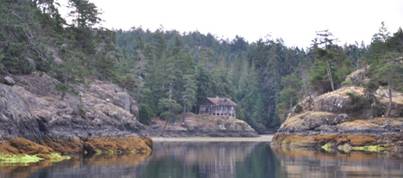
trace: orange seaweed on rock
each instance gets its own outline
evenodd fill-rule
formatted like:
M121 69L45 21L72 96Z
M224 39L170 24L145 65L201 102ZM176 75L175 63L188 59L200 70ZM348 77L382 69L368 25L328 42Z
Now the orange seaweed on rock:
M335 149L336 147L341 145L341 146L346 144L353 147L374 146L374 145L381 146L385 148L380 151L396 149L394 145L403 141L403 135L389 134L383 134L379 135L371 134L356 134L352 133L348 134L344 133L322 134L285 134L277 133L273 138L272 145L275 147L291 149L304 148L320 148L324 145L329 144L333 144ZM360 151L359 149L355 151Z
M129 136L125 137L105 137L89 138L88 140L84 141L84 151L86 151L90 153L128 153L143 154L147 155L151 154L151 147L148 145L151 145L150 141L151 140L133 136Z
M55 151L51 148L47 146L39 144L27 139L19 137L0 141L0 151L1 153L10 154L27 154L31 155L36 154L49 154Z
M43 140L42 143L52 148L56 151L62 153L69 154L74 153L78 153L82 151L82 146L83 142L80 138L76 137L72 137L74 138L60 139L48 138Z

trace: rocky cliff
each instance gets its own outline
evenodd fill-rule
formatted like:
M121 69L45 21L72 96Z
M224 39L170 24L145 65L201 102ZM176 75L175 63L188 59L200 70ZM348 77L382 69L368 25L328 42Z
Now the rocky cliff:
M141 137L137 134L144 126L136 120L137 109L137 102L121 88L109 82L94 80L85 84L67 85L63 84L44 73L35 72L29 75L4 77L3 83L0 83L0 152L4 154L16 154L21 153L34 155L54 152L65 153L75 153L116 152L132 152L149 154L151 150L151 141Z
M308 97L301 101L294 109L287 119L278 130L273 139L273 145L289 149L298 147L324 149L322 150L333 151L337 150L342 152L359 151L382 151L387 150L393 152L401 152L403 145L403 94L398 92L394 91L392 96L393 106L391 113L389 117L384 117L388 103L388 96L385 88L379 88L377 91L370 93L363 87L359 85L367 81L361 70L348 76L347 80L353 81L337 90L314 97ZM359 77L354 77L354 75L359 75Z
M170 123L166 124L166 122L157 118L153 120L153 122L149 128L143 132L147 135L156 136L168 136L172 137L187 136L211 136L216 137L220 136L239 137L252 137L258 135L255 130L244 121L234 118L221 116L199 115L194 114L190 113L186 113L179 116L178 122Z

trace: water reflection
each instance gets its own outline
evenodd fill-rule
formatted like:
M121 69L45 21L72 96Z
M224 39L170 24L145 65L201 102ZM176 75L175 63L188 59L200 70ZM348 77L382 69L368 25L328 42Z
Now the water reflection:
M273 149L281 164L281 168L279 171L288 178L304 178L308 177L313 178L320 178L324 177L337 178L366 178L370 177L379 178L390 178L394 177L399 178L403 177L403 159L392 156L385 153L378 153L352 152L348 154L338 153L329 153L307 150L287 150L274 148Z
M144 178L323 178L362 178L373 177L377 178L398 177L403 177L403 160L383 154L369 154L356 152L349 154L333 154L303 150L294 151L281 149L273 149L266 143L247 143L243 142L229 143L207 143L156 143L152 157L135 155L113 156L100 156L89 158L78 158L56 164L42 163L26 167L0 167L0 178L5 177L58 178L88 177L111 178L127 177Z
M129 155L111 156L106 155L102 156L94 156L90 158L86 158L80 157L54 164L50 162L42 162L28 166L0 166L0 178L70 178L76 178L95 177L99 178L128 177L133 177L133 168L147 159L147 155Z
M268 144L248 143L161 143L155 146L155 153L149 161L138 169L137 177L158 178L166 177L187 178L195 178L199 177L208 178L224 178L247 177L261 177L265 175L269 175L274 172L269 170L270 155Z

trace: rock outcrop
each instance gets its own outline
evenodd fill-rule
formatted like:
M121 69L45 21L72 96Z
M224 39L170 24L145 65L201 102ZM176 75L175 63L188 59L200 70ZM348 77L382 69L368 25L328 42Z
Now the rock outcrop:
M146 135L155 136L168 136L172 137L187 136L210 136L217 137L221 136L240 137L252 137L258 135L255 130L244 121L235 118L229 117L220 116L202 115L198 115L190 113L179 115L179 119L177 122L168 124L164 121L159 119L154 119L151 125L145 132Z
M379 151L388 150L396 152L402 151L403 141L403 93L395 92L392 96L393 106L391 114L388 118L383 117L383 113L385 113L389 97L383 87L379 89L374 93L368 94L364 87L347 85L337 90L314 97L308 97L303 100L297 105L287 119L281 126L273 138L273 145L286 148L293 148L298 147L324 149L327 150L338 150L343 152L347 152L356 150L365 151ZM358 82L366 79L360 73L359 77L349 77Z
M343 81L343 85L347 86L349 85L360 86L368 84L369 80L368 76L367 78L368 71L369 66L366 66L362 68L357 70L346 76L346 78L344 82Z
M309 111L321 112L342 113L348 113L355 116L362 117L369 117L367 113L371 113L370 108L367 108L367 104L371 104L367 100L365 96L365 90L363 87L351 86L346 86L334 91L323 94L315 97L309 96L307 97L295 106L294 111L289 115L292 116L301 113Z
M10 85L0 84L0 139L3 140L0 145L0 150L4 153L26 153L18 144L13 143L16 140L26 139L26 142L32 142L30 145L38 144L48 149L36 149L32 148L30 154L39 154L45 150L64 153L76 153L80 152L89 153L103 151L136 152L148 154L151 152L151 146L149 140L141 138L138 134L140 129L145 127L137 121L136 117L138 109L136 101L121 88L109 82L95 80L85 84L68 86L60 82L44 73L37 72L29 75L19 76L14 76L15 80L15 85Z
M393 91L392 94L392 100L393 106L391 110L390 116L393 117L403 117L403 93L397 92L398 91ZM389 102L389 96L387 88L383 87L381 87L375 92L375 96L379 102L383 105L383 106L385 109Z
M14 85L15 84L15 80L11 77L9 76L5 76L3 79L4 83L8 85Z
M338 114L327 112L320 112L308 111L303 113L302 113L295 116L291 117L284 122L281 127L278 131L281 132L294 132L315 131L331 131L336 130L334 126L345 121L349 119L347 114Z

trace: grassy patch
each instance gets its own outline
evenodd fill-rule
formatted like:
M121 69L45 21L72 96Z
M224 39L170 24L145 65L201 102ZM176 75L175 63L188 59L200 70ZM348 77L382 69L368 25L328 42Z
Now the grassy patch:
M381 152L385 150L385 147L384 147L380 145L369 145L367 146L358 146L352 147L352 150L357 151L373 152Z
M36 163L42 160L44 159L36 155L18 154L0 154L0 164L25 164Z

